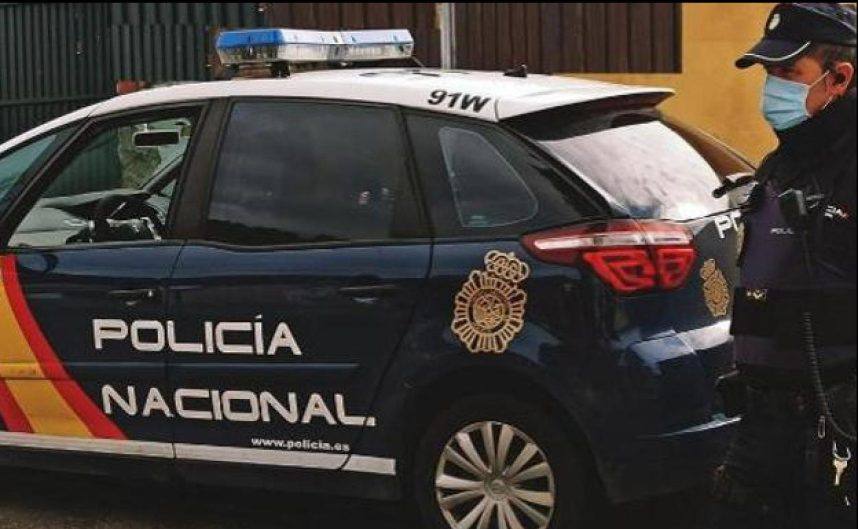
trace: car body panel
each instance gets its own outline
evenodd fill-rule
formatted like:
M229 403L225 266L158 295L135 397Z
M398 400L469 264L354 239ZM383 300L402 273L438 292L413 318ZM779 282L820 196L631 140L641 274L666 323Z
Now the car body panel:
M407 460L406 425L394 419L408 413L410 399L424 399L423 388L435 386L446 377L477 388L488 387L498 391L517 378L537 386L566 413L555 420L584 434L610 498L620 501L681 489L705 479L731 435L736 421L720 421L722 411L713 400L714 379L731 365L732 345L728 320L710 316L702 327L678 325L670 299L673 294L618 301L592 273L575 268L550 265L533 260L518 242L436 243L427 293L418 306L415 322L405 339L373 409L381 428L365 431L358 449L362 454L389 453L397 445L400 458ZM512 252L531 266L531 274L520 286L527 293L526 318L522 329L502 355L470 352L451 330L456 297L469 273L482 268L484 256L491 251ZM668 450L675 450L680 465L690 464L688 472L662 474L656 485L644 471L631 476L640 466L665 468L671 460ZM705 306L704 295L698 283L687 285L688 296ZM466 383L457 375L463 371L473 376ZM502 386L498 387L492 378L501 375Z
M145 90L112 98L48 122L0 145L1 153L49 131L91 116L102 116L123 111L173 103L232 97L295 97L392 104L444 113L457 114L490 121L496 121L553 107L638 94L672 94L668 89L628 86L574 78L531 75L526 78L507 77L498 72L451 71L427 69L366 69L361 70L327 71L301 73L287 79L260 79L181 84ZM462 100L452 101L449 97L434 104L430 101L435 90L442 90L449 94L459 93L488 100L463 106Z
M670 90L657 88L628 86L566 77L531 75L526 78L507 77L498 72L453 71L426 69L357 69L300 73L288 79L258 79L185 84L142 91L114 98L101 103L93 110L92 115L102 115L126 109L187 100L245 96L298 97L392 104L495 121L558 106L572 105L596 100L640 94L672 94ZM461 98L432 102L432 92L437 90L484 98L487 102L481 105L476 102L469 105Z

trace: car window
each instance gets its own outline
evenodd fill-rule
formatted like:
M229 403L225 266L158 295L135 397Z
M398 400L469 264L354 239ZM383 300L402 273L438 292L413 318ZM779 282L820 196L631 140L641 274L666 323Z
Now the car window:
M396 113L392 109L367 106L281 101L238 102L233 108L217 166L207 224L207 235L210 240L245 246L288 245L296 244L386 240L402 236L399 219L406 210L413 214L415 207L408 190L405 158Z
M447 177L451 188L460 225L464 228L499 227L526 221L538 214L539 205L531 190L512 166L494 146L483 136L476 132L460 128L446 126L441 128L438 135L445 163ZM487 194L486 189L491 189L493 193Z
M167 217L172 198L173 182L178 178L191 135L193 116L177 115L169 118L143 119L107 127L87 136L73 151L64 164L56 170L50 182L39 195L14 232L9 243L9 247L53 247L85 243L155 239L165 236ZM158 132L168 132L166 139L162 137L153 144L145 140Z
M52 151L55 146L65 140L71 131L67 130L46 136L0 156L0 201L7 197L9 192L21 179L26 173L36 166Z
M527 231L579 221L583 218L598 215L595 207L587 200L553 167L538 157L513 137L497 127L413 113L406 118L419 173L423 182L436 236L441 237L478 237L517 236Z

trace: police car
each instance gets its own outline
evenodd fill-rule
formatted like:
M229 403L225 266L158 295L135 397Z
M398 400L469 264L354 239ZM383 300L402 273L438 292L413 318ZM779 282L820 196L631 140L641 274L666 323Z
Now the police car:
M725 417L712 387L730 367L729 311L740 232L730 197L713 198L712 189L751 166L716 140L658 112L671 91L512 72L453 71L384 64L409 58L414 45L406 31L320 32L264 30L225 33L218 46L225 63L236 70L264 64L279 78L242 79L158 88L116 97L48 122L0 146L0 454L3 464L186 479L192 481L415 501L428 528L568 528L578 526L596 497L622 501L679 489L706 478L736 420Z

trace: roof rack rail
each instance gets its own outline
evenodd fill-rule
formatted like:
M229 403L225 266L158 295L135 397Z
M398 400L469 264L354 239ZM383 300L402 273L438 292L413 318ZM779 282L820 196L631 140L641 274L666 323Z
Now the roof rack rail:
M216 47L220 60L230 74L257 77L263 76L286 77L297 71L386 65L393 62L410 66L422 67L421 63L413 56L414 42L410 32L406 29L343 31L322 31L278 28L224 31L217 37Z

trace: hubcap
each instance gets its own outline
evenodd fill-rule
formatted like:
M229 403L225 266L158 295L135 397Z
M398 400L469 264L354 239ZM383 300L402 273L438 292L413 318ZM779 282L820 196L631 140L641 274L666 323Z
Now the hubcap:
M525 434L513 426L497 422L483 422L470 425L454 435L445 446L436 470L436 497L443 516L451 529L547 529L554 513L555 497L555 482L553 472L542 449Z

